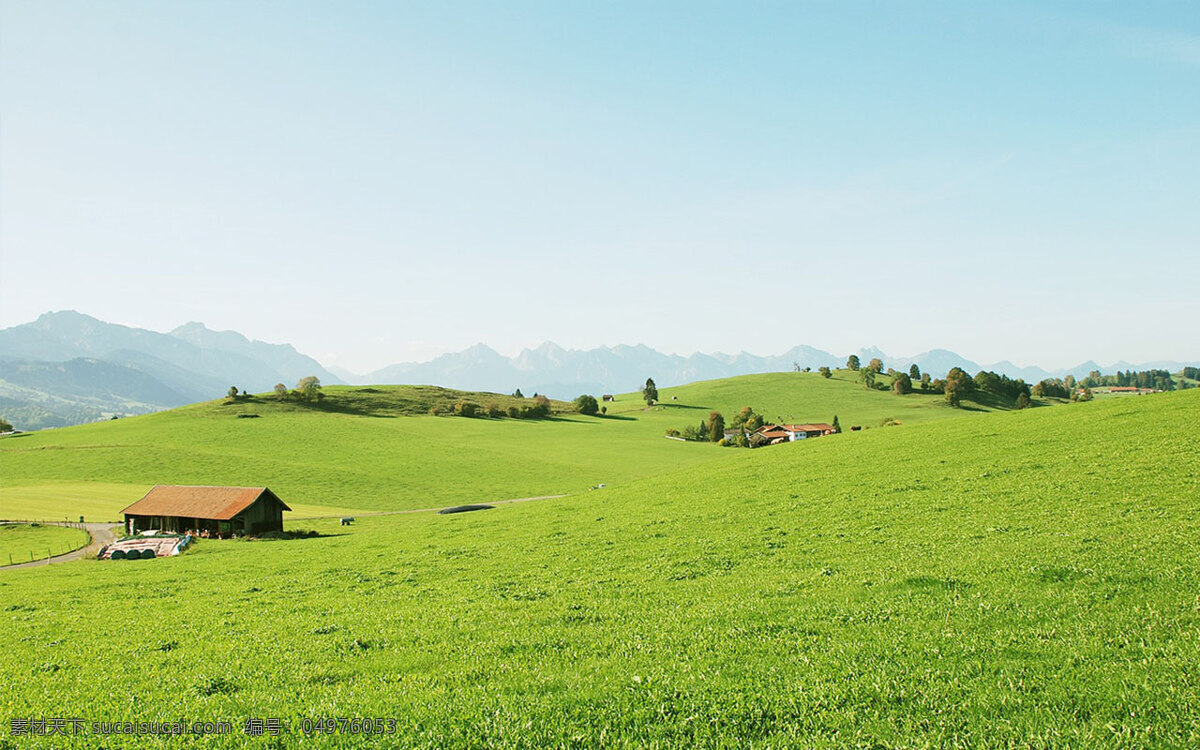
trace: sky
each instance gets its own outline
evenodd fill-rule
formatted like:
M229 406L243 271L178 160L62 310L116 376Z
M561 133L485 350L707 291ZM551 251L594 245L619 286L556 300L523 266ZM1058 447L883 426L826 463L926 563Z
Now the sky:
M514 2L0 1L0 328L25 323L50 310L74 309L108 321L165 331L190 321L296 347L326 364L361 372L484 343L508 355L548 339L569 348L643 343L665 352L782 352L801 343L838 353L874 345L897 357L944 347L973 360L1064 367L1084 361L1200 360L1200 4L1193 2Z

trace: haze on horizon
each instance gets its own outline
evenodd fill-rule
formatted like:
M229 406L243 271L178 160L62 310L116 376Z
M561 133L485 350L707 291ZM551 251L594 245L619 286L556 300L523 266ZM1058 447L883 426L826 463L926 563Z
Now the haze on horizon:
M73 309L109 321L164 331L193 320L265 341L290 343L326 364L361 372L484 343L507 355L549 339L567 348L643 343L661 351L778 354L799 343L839 353L873 345L898 356L944 347L983 364L1003 359L1054 369L1082 362L1199 360L1200 262L1200 12L1189 3L827 4L458 3L30 3L0 2L0 327L27 322L49 310Z

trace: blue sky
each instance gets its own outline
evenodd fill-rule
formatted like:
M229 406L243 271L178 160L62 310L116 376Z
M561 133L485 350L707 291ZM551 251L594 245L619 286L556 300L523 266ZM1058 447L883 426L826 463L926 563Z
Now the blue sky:
M536 3L0 2L0 326L23 323L50 309L75 309L109 320L165 331L191 319L265 340L289 342L324 362L362 371L484 342L508 354L548 339L572 348L642 342L665 351L781 352L801 342L840 353L872 344L898 356L943 346L973 359L1059 367L1086 360L1200 359L1200 4L1180 3Z

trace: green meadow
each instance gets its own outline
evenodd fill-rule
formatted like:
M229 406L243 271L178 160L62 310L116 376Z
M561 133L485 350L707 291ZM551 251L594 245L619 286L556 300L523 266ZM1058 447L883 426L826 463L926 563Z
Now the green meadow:
M653 434L684 409L643 412L633 420L577 418L539 424L421 417L361 424L336 415L319 431L305 417L229 420L214 405L16 440L2 446L6 486L85 477L117 482L124 472L179 471L170 481L229 481L286 486L294 494L354 503L355 482L385 486L367 464L402 460L362 437L394 435L388 448L427 433L488 447L486 459L423 464L471 487L470 472L497 473L495 496L581 489L609 462L629 462L611 488L473 513L366 516L353 526L307 522L323 536L287 541L203 541L180 557L138 562L84 562L0 573L2 718L77 717L90 721L230 721L234 731L196 744L242 748L246 718L281 718L288 730L261 743L272 747L310 747L313 720L378 717L385 737L371 743L353 723L314 737L328 747L803 747L836 748L1194 747L1200 744L1200 432L1200 390L1004 413L941 413L933 400L898 426L749 451L679 443ZM0 747L177 747L179 739L78 736L18 740L4 735ZM349 468L289 444L304 431L344 462L354 452L341 441L355 440L368 457ZM837 405L842 424L866 423L895 401ZM747 399L686 395L689 403L728 408ZM504 473L503 445L524 458L522 475ZM827 405L813 415L791 406L797 420L831 420ZM388 502L416 502L428 488L409 495L389 489ZM719 384L696 384L693 393L717 394ZM206 441L233 434L237 439L205 449Z
M33 524L0 524L0 565L27 562L66 553L84 546L88 543L90 538L86 531L69 527Z
M648 409L639 394L623 394L605 405L609 415L590 417L567 411L571 406L557 401L553 419L478 419L427 415L431 405L445 409L462 398L503 407L523 402L511 397L415 386L328 388L320 407L276 400L266 394L244 402L213 401L155 414L0 439L0 518L65 520L113 518L155 484L208 484L270 487L296 511L292 517L425 508L579 492L599 484L614 486L666 471L700 465L719 458L725 449L710 445L666 440L664 432L706 419L714 408L731 417L746 404L774 420L831 422L836 413L847 430L856 423L871 428L890 416L907 424L975 416L994 407L970 402L965 409L949 409L938 394L899 395L863 389L853 373L840 372L830 381L809 372L754 375L660 390L660 404Z

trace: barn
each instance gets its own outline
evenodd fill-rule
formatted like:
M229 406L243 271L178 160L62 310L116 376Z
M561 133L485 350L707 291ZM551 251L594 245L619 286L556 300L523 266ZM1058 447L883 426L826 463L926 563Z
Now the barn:
M122 511L128 533L132 534L151 529L177 533L191 530L224 536L260 534L271 531L282 531L282 512L292 510L267 487L247 488L243 487L156 485L145 496Z

